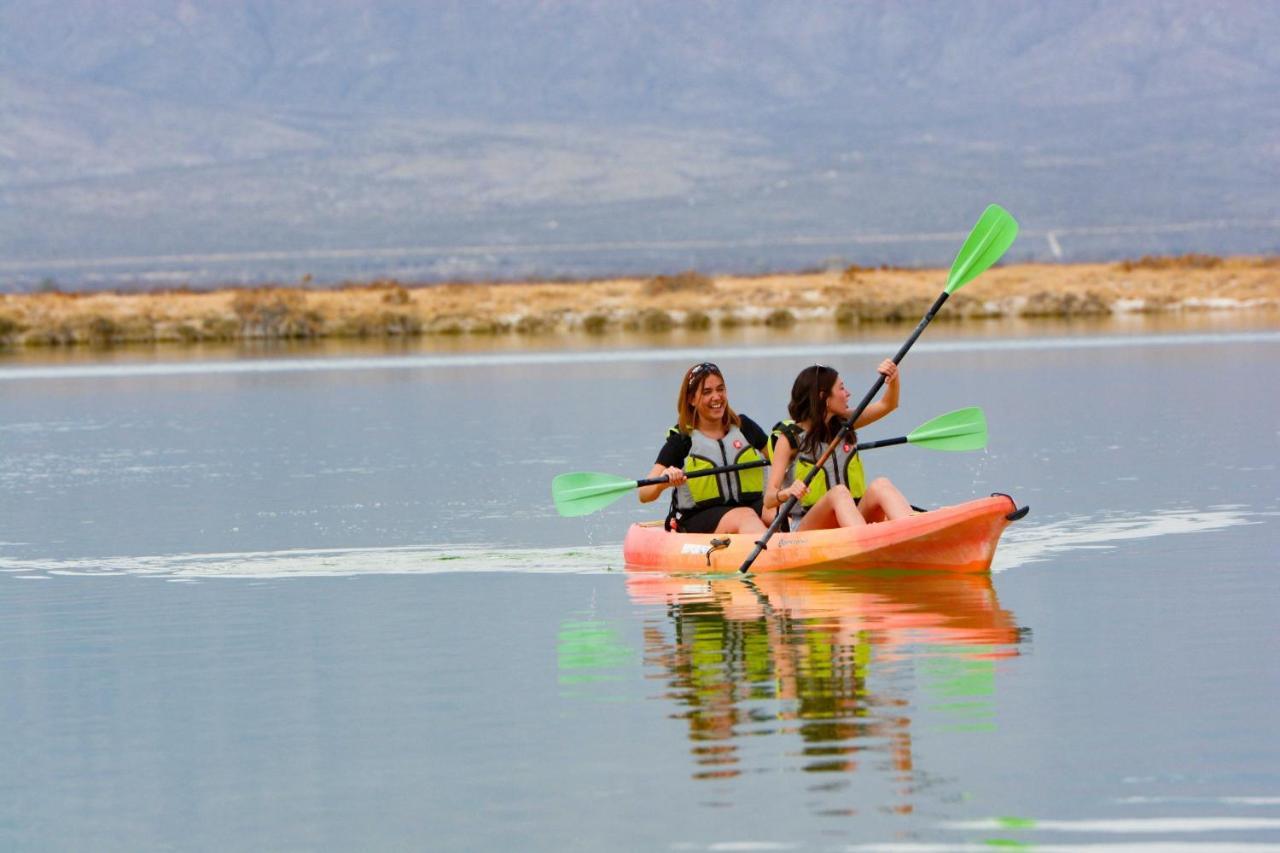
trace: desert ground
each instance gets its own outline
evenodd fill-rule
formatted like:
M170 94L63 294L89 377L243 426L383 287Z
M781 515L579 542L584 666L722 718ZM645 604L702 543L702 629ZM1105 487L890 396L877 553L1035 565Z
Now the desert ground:
M751 325L788 326L801 323L858 324L917 320L943 289L946 270L860 267L839 270L758 276L715 276L694 272L648 278L561 282L417 284L391 280L334 286L280 285L200 291L184 289L82 293L44 292L0 295L0 344L10 347L217 341L275 338L359 338L438 335L606 335L616 330L655 331ZM1280 314L1280 258L1226 258L1192 255L1104 264L1025 264L994 267L953 295L938 319L961 323L970 318L1095 316L1112 314L1186 312L1233 309Z

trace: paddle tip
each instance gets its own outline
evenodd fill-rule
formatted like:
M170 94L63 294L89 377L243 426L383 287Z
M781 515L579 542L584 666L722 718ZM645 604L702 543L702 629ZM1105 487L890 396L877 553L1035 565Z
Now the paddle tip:
M945 293L951 294L972 280L1002 257L1016 237L1019 229L1016 219L1000 205L992 203L988 205L973 228L953 263L949 273Z

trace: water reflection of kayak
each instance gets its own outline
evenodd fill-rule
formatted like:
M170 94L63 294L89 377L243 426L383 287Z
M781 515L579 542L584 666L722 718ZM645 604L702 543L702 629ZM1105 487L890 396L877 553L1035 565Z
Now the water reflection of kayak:
M767 572L752 576L636 570L627 572L626 589L632 601L662 616L645 620L645 664L655 668L673 717L686 719L695 779L720 780L744 774L797 769L827 777L821 788L840 791L831 773L887 774L889 802L875 806L909 813L926 785L912 735L915 715L927 707L931 722L983 730L994 726L996 677L1000 661L1018 656L1025 632L998 602L990 573L821 569ZM762 748L761 736L774 736L780 744ZM915 678L901 677L909 667Z
M798 568L832 570L893 567L971 573L988 571L1001 533L1009 523L1025 514L1007 495L996 495L896 520L874 523L861 527L776 534L750 567L755 573ZM633 524L623 541L624 560L628 569L699 573L733 571L744 562L754 546L754 536L738 534L728 535L689 534L665 531L660 523Z
M824 630L832 640L853 645L868 643L884 651L908 645L963 649L974 657L989 658L1013 655L1021 637L1012 615L1000 607L989 574L924 573L871 570L854 573L835 571L765 573L748 582L736 577L693 577L662 572L634 571L627 575L627 591L635 603L719 612L728 621L739 623L778 619L798 630Z

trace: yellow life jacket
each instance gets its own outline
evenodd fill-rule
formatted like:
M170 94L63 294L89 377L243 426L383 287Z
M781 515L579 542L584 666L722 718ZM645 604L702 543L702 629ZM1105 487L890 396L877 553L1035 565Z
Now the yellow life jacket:
M793 517L800 517L819 501L833 485L845 484L855 499L860 499L865 492L865 476L856 447L856 435L846 434L823 466L809 482L809 489L801 500L796 502L792 512ZM815 466L816 456L800 451L805 433L790 419L774 424L767 451L771 462L778 435L786 435L792 448L792 456L781 488L786 488L797 480L804 480Z
M722 439L712 439L695 429L688 437L691 443L683 467L690 478L673 492L676 510L685 511L719 505L748 505L762 498L768 470L762 467L699 477L692 476L698 471L713 468L764 460L763 456L752 446L738 427L731 427ZM674 426L668 432L668 436L680 433Z

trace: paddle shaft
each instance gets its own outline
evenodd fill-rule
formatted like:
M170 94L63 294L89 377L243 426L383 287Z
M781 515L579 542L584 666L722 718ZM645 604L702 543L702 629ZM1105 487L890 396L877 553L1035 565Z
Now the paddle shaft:
M715 475L753 468L763 467L769 463L764 460L706 469L685 474L687 478ZM659 484L668 482L669 478L665 475L660 477L637 480L635 486L640 487Z
M906 436L896 438L886 439L870 442L861 443L856 446L859 451L891 446L907 443L910 439Z
M686 477L691 478L718 474L767 466L768 461L758 461L718 467L687 473ZM861 443L856 446L855 450L860 451L904 444L911 440L907 435L894 438ZM653 485L668 482L669 477L665 476L645 479L635 481L637 487Z
M803 481L808 486L840 443L850 431L884 385L885 377L880 374L868 393L863 398L851 416L845 422L806 476ZM769 540L790 514L798 498L792 495L779 509L773 521L740 567L740 573L746 573L754 561L765 548ZM943 291L926 313L913 332L891 360L898 365L949 297L950 293ZM895 438L885 441L891 444L900 443ZM792 448L794 453L799 448Z

